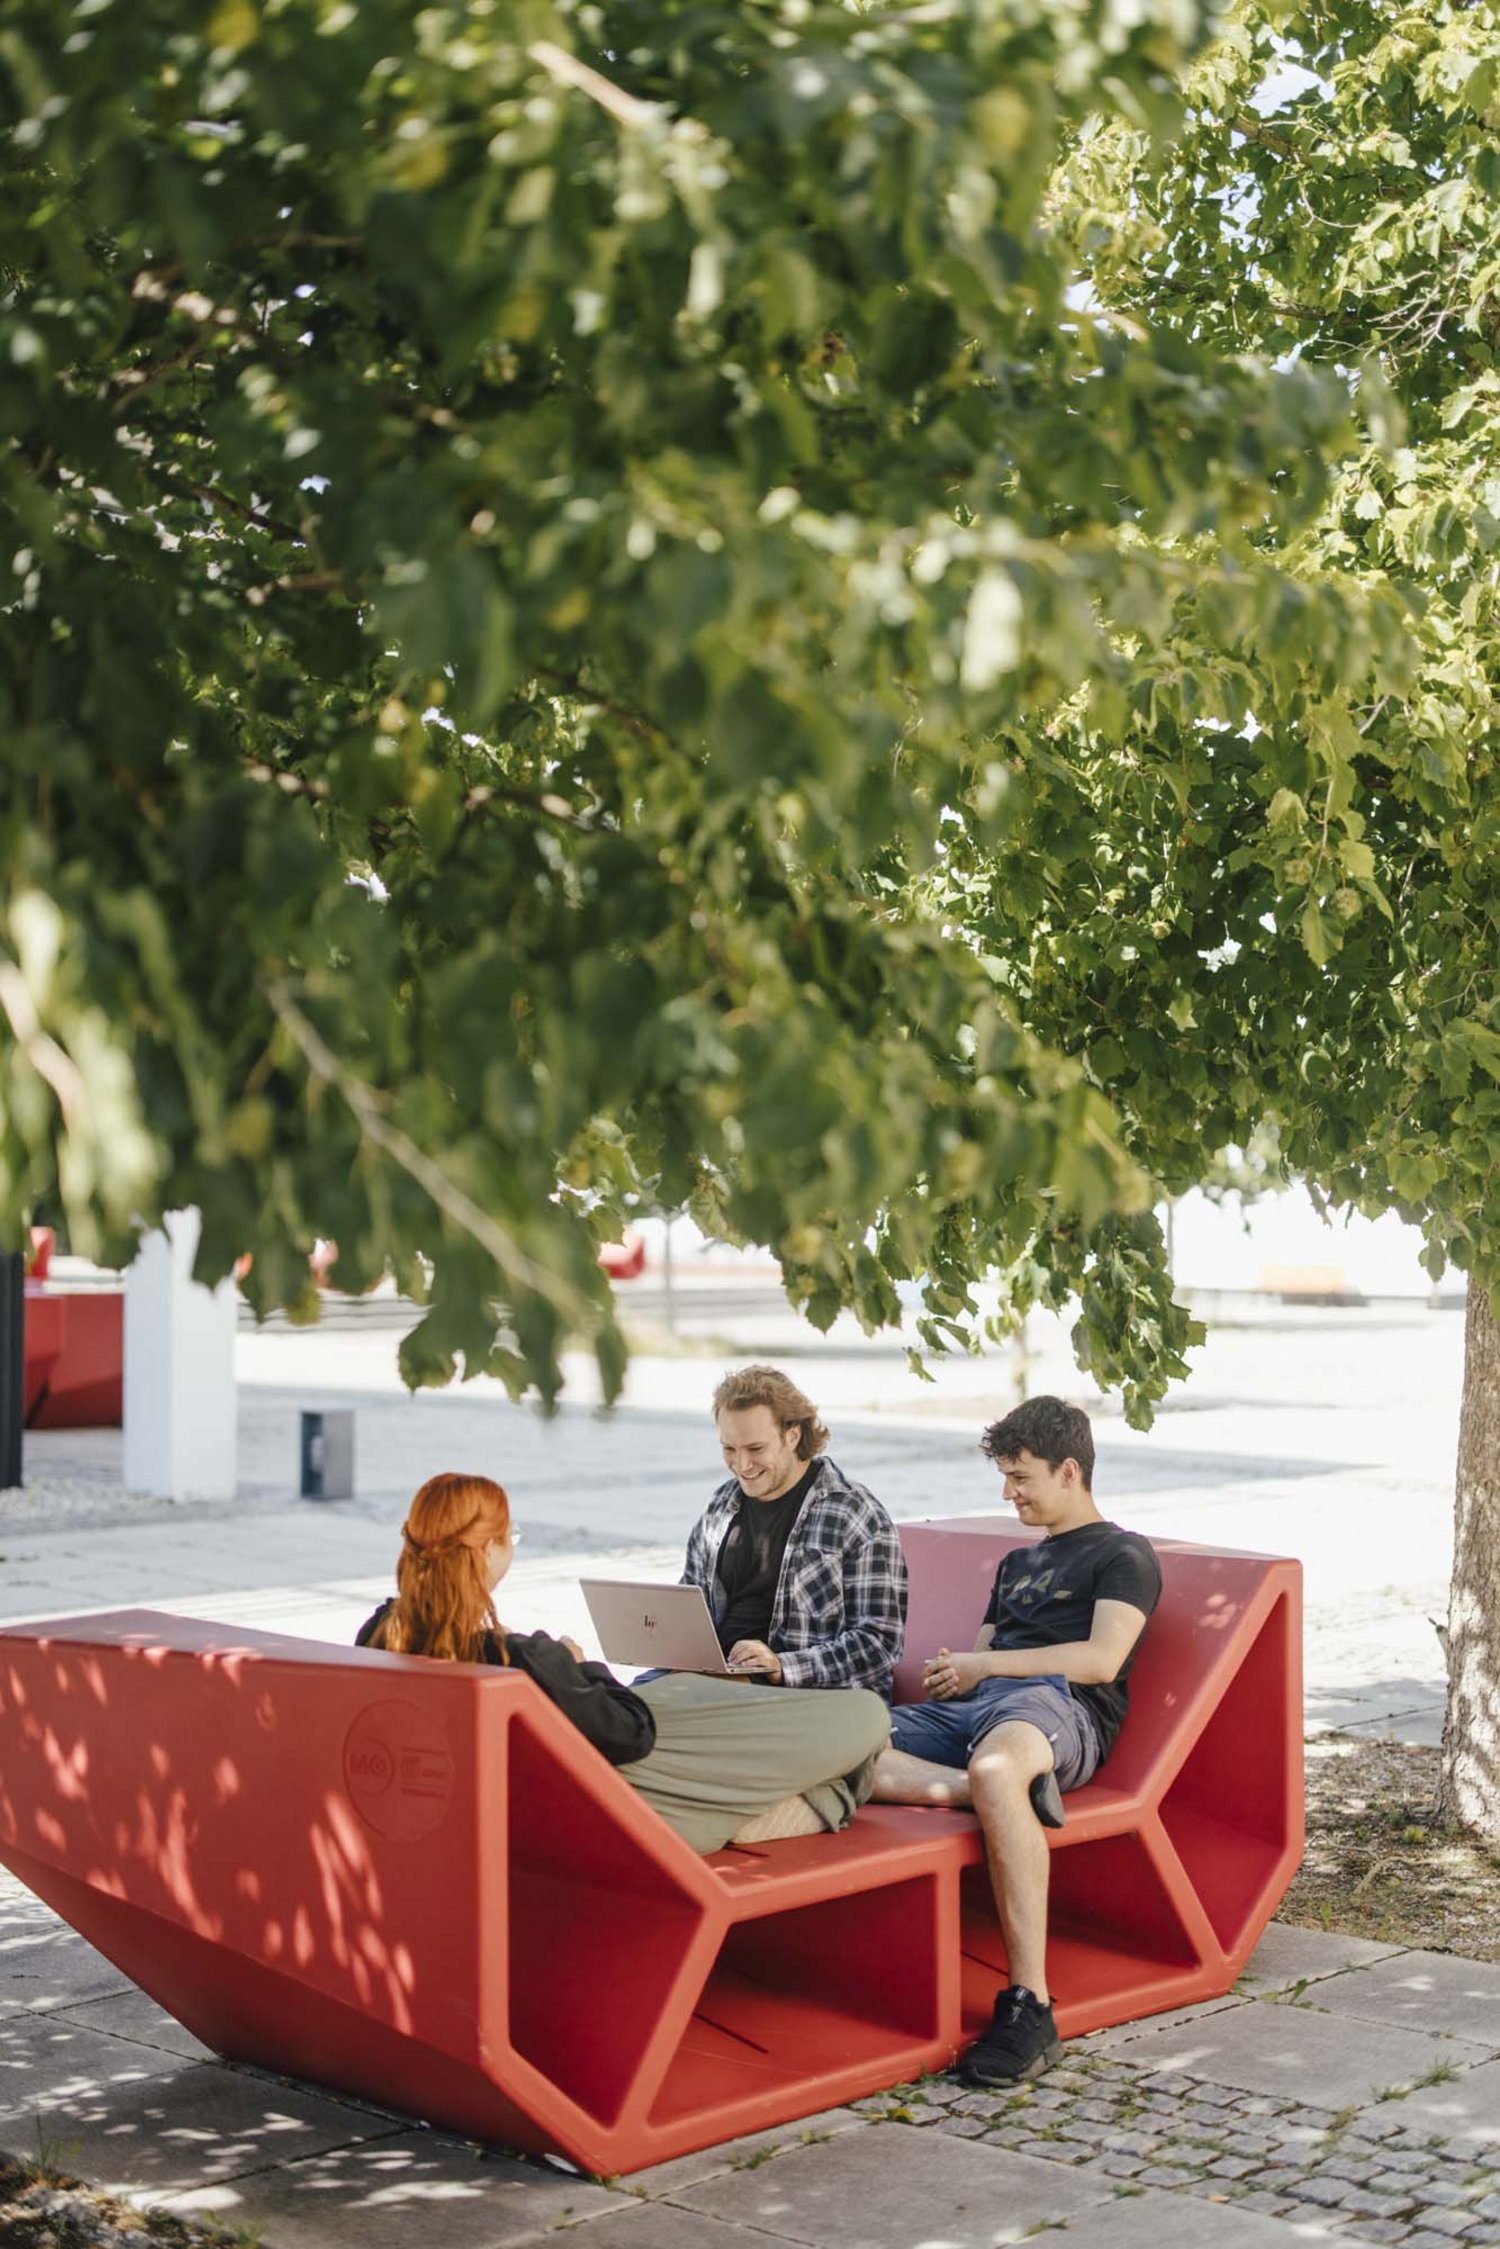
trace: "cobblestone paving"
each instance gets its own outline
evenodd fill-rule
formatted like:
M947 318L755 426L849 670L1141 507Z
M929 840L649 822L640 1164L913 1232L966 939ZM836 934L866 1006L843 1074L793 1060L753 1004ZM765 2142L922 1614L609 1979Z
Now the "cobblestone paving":
M1399 2244L1401 2249L1452 2249L1456 2242L1482 2249L1500 2242L1500 2149L1486 2161L1451 2148L1442 2138L1403 2126L1399 2099L1341 2112L1186 2079L1165 2086L1159 2076L1117 2057L1074 2054L1040 2080L1012 2091L971 2092L951 2077L934 2077L854 2105L862 2116L922 2126L1070 2166L1088 2165L1117 2179L1121 2193L1166 2187L1290 2220L1315 2219L1324 2229L1347 2230L1350 2244Z

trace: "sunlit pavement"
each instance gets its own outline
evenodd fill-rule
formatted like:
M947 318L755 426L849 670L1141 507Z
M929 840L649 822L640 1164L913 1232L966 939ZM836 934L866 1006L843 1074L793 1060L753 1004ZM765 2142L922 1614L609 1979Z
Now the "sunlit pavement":
M968 2094L946 2077L615 2183L592 2182L451 2139L329 2093L218 2063L16 1884L0 1877L0 2143L155 2204L203 2212L286 2249L407 2249L518 2249L575 2228L589 2249L994 2249L1036 2233L1089 2249L1289 2249L1298 2243L1500 2244L1500 1968L1275 1927L1231 1999L1078 2042L1061 2067L1020 2096ZM1015 1395L1013 1358L949 1363L924 1387L896 1351L843 1340L809 1351L807 1333L762 1301L725 1343L638 1357L622 1407L599 1415L580 1366L576 1398L548 1423L486 1384L408 1399L397 1383L390 1330L248 1334L240 1338L241 1501L231 1508L134 1502L118 1489L119 1438L103 1432L31 1440L25 1493L0 1498L1 1610L8 1620L138 1604L343 1641L386 1590L404 1500L438 1466L474 1466L506 1482L527 1537L504 1602L507 1619L588 1636L575 1585L582 1564L649 1576L674 1574L687 1528L720 1473L706 1405L724 1363L782 1355L830 1417L836 1457L903 1516L993 1511L999 1489L974 1440ZM1458 1314L1376 1307L1362 1312L1276 1312L1215 1332L1191 1387L1144 1437L1100 1407L1098 1493L1107 1514L1151 1532L1299 1554L1308 1572L1308 1724L1432 1739L1441 1713L1441 1654L1430 1619L1444 1614L1462 1338ZM357 1497L323 1504L295 1497L298 1414L309 1405L356 1412ZM1036 1338L1026 1384L1090 1399L1055 1335Z
M1500 1968L1274 1926L1229 1999L1077 2041L1048 2076L1017 2094L967 2093L947 2075L613 2182L597 2182L461 2141L323 2090L219 2063L8 1878L0 1877L0 2144L147 2204L209 2215L281 2249L521 2249L577 2228L584 2249L998 2249L1041 2231L1079 2249L1296 2249L1296 2245L1400 2243L1406 2249L1500 2242Z

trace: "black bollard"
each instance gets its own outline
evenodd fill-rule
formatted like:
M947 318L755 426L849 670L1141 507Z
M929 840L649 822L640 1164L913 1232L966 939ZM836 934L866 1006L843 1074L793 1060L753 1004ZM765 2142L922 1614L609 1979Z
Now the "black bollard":
M25 1402L25 1258L19 1253L0 1253L0 1489L19 1487L22 1482L22 1450Z
M325 1411L304 1411L301 1416L300 1481L301 1497L316 1500L349 1498L353 1495L354 1469L354 1412L348 1409Z

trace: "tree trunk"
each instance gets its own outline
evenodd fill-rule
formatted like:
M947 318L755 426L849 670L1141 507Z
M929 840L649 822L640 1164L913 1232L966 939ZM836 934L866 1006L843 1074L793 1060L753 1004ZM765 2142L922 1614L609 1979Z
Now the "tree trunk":
M1455 1539L1448 1636L1449 1691L1445 1723L1440 1809L1494 1843L1500 1843L1500 1332L1488 1293L1470 1285L1466 1318L1465 1363L1456 1478Z

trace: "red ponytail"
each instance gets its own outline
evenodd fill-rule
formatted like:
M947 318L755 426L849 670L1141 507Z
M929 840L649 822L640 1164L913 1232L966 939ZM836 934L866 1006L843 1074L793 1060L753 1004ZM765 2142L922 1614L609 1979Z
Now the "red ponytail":
M442 1472L426 1481L409 1505L396 1572L398 1594L371 1639L387 1650L461 1661L483 1661L487 1634L503 1640L488 1583L486 1556L490 1543L509 1534L510 1512L506 1491L490 1479L474 1474Z

